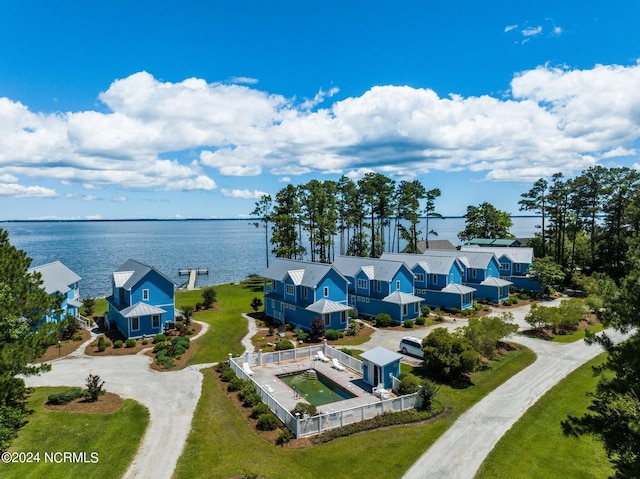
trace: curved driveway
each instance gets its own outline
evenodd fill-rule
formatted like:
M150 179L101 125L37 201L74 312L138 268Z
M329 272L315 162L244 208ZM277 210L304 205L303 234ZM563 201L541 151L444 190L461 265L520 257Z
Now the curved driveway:
M192 418L202 390L202 375L199 370L211 364L201 364L188 367L182 370L167 372L158 372L150 368L151 359L142 352L132 356L107 356L101 357L84 355L84 347L95 339L94 337L69 356L51 362L52 370L39 376L32 376L24 379L29 387L44 386L85 386L85 380L89 373L98 374L105 383L106 390L137 401L148 408L150 415L150 422L140 447L123 478L171 478L179 457L182 453L191 425ZM198 336L206 332L208 325L203 322L203 328Z

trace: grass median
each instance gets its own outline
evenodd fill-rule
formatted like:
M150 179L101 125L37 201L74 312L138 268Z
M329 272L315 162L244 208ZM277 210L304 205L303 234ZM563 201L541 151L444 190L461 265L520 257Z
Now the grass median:
M257 436L236 406L228 399L211 370L205 370L202 394L195 413L189 438L174 473L174 479L202 478L226 478L254 474L276 479L283 478L336 479L347 477L399 478L418 458L460 415L492 390L535 360L535 353L520 347L496 361L491 361L489 369L472 374L473 386L463 389L456 389L446 386L441 387L438 400L451 408L451 413L434 422L395 427L357 434L305 449L288 449L271 445Z

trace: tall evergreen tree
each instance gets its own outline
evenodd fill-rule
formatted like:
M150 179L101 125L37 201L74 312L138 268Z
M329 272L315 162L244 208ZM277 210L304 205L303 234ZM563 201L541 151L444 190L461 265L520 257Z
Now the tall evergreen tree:
M266 266L269 267L269 240L268 236L269 228L269 223L271 219L272 207L272 199L270 195L262 195L260 199L255 203L255 207L251 214L260 219L260 222L256 222L252 223L257 229L262 225L265 231L265 244Z
M548 185L547 179L539 178L534 184L532 188L527 192L521 195L522 199L518 202L520 206L520 211L528 211L536 213L540 215L541 219L542 255L542 256L546 256L546 241L545 222L547 215L547 207Z
M426 248L429 248L429 235L438 236L438 234L435 230L431 230L429 226L429 222L430 218L444 218L443 215L435 211L435 200L441 196L441 192L439 188L434 188L426 192L426 196L425 213L425 238Z
M305 251L299 239L297 228L301 211L301 207L298 195L298 189L289 183L285 188L281 189L275 196L275 203L271 217L272 223L272 228L271 243L275 246L272 250L276 257L282 258L295 259L301 258Z
M377 172L375 173L367 173L364 177L359 180L358 185L364 196L368 205L371 217L370 229L371 227L371 257L379 257L384 251L384 227L385 223L392 213L392 198L394 190L395 181Z
M410 253L418 253L417 246L420 234L417 227L420 217L420 200L426 197L426 189L417 179L410 182L406 181L401 181L397 188L396 197L398 217L409 222L409 227L402 229L398 236L407 241L407 251Z
M469 205L464 216L465 220L465 229L457 235L463 241L469 241L474 238L486 238L493 239L514 237L509 231L512 224L511 216L506 212L499 210L489 203L485 202L478 206Z

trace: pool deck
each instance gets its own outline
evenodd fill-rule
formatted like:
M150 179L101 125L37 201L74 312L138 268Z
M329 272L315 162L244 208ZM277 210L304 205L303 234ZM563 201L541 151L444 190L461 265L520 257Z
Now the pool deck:
M318 411L322 413L329 413L379 402L382 400L371 393L371 387L365 384L362 379L362 375L346 367L344 371L339 371L333 368L331 364L307 358L302 360L267 364L263 366L252 366L253 374L252 378L261 386L282 406L288 410L293 410L297 403L306 401L295 393L292 389L277 376L284 374L313 369L326 376L356 396L357 397L318 406Z

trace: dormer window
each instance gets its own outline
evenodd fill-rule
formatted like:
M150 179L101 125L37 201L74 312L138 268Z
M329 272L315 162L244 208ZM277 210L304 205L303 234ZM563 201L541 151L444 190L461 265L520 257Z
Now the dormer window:
M142 297L143 301L148 301L149 299L149 290L147 289L143 289L142 292Z

